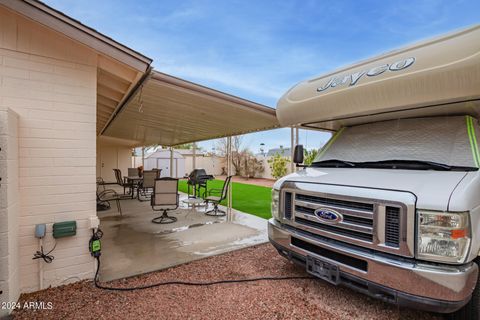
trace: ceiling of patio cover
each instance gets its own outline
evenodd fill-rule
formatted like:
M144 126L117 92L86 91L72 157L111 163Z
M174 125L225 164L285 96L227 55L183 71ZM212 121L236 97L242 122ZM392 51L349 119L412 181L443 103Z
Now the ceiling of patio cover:
M171 146L190 142L199 141L271 129L279 126L275 109L227 94L165 74L154 71L125 105L121 108L102 134L108 136L128 140L135 146L150 145L156 145Z

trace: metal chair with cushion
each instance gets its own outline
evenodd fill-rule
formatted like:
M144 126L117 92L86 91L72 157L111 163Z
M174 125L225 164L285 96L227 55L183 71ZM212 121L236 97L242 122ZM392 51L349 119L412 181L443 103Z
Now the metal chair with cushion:
M122 216L122 211L120 201L122 198L117 192L111 189L106 189L105 184L102 178L98 176L97 181L97 190L96 194L97 202L97 211L107 210L111 208L110 201L116 201L117 210Z
M131 177L139 176L139 172L138 168L128 168L128 176Z
M154 188L155 184L155 179L159 178L159 172L156 170L149 170L143 172L143 179L138 186L137 191L137 197L139 201L147 201L151 198L151 194Z
M126 192L127 187L129 190L128 195L130 195L133 200L134 194L134 183L130 181L127 181L122 178L122 174L120 169L113 169L116 178L117 184L123 187L124 191L124 195L128 194Z
M154 184L153 192L151 196L151 206L154 211L163 211L161 216L153 219L152 220L153 223L162 224L166 224L176 222L178 218L169 216L167 212L169 210L174 210L178 208L179 204L178 179L167 177L163 178L155 179Z
M205 201L207 208L209 203L213 203L215 207L211 210L204 213L207 215L212 216L225 216L226 212L218 208L220 202L227 198L228 192L228 190L232 176L228 176L225 180L222 188L220 189L211 189L208 191L208 195L209 196L205 197ZM218 196L217 196L213 194L218 194Z

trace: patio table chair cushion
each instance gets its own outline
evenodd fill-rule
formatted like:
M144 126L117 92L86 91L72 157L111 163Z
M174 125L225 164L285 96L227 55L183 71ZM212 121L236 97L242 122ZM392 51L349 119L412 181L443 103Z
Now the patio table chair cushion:
M174 217L168 216L167 211L177 209L179 205L178 180L173 178L166 177L164 178L159 178L155 179L154 188L151 198L151 206L154 211L163 211L162 215L151 220L154 223L163 224L176 222L178 218Z
M143 172L143 179L140 183L138 187L137 192L138 200L143 201L147 201L150 197L152 195L147 194L148 190L153 190L155 186L155 181L158 177L158 171L156 170L149 170Z
M138 176L138 174L139 172L137 168L128 168L128 176L131 177Z
M129 190L128 195L130 195L133 199L134 194L134 190L133 190L135 186L133 182L131 181L126 181L122 178L122 174L120 169L113 169L116 179L118 185L122 186L124 189L124 194L128 194L126 192L127 187Z

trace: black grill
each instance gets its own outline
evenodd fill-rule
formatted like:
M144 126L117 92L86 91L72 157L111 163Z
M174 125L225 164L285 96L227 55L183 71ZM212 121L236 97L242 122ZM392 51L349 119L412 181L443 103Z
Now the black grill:
M211 180L215 178L211 175L208 175L205 170L206 169L195 169L189 174L187 183L191 185L193 185L204 184L207 180Z
M284 207L284 214L285 218L290 220L292 217L292 193L288 192L285 192Z
M386 209L385 232L385 245L392 247L399 247L400 239L400 208L387 206Z
M351 230L344 229L336 226L319 223L298 217L296 217L294 221L300 224L308 226L320 230L331 232L336 234L353 238L370 242L372 242L373 238L372 234L368 234Z
M334 199L308 195L302 194L296 194L296 200L309 202L316 203L324 205L329 205L347 208L354 209L358 209L372 212L374 208L373 204L350 201Z

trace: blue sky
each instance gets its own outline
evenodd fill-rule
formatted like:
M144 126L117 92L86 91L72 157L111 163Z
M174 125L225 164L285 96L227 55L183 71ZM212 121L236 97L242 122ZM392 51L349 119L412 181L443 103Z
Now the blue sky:
M171 1L59 0L45 0L47 4L90 26L124 44L154 59L153 66L157 70L273 107L281 95L297 82L359 60L423 39L480 22L480 1L439 1L435 0L419 1L315 1L311 0L287 1L207 1ZM280 129L264 133L251 134L244 138L244 144L256 152L261 142L266 144L266 149L290 144L289 129ZM300 139L310 147L319 147L329 138L328 134L309 132L301 132ZM206 150L212 147L212 142L202 144Z

